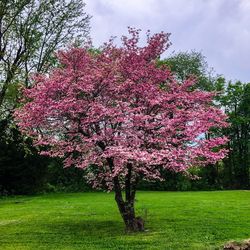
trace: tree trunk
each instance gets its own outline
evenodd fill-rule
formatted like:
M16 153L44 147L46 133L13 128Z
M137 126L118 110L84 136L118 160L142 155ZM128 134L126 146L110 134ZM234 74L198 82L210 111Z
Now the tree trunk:
M129 203L122 200L122 197L120 198L119 194L116 193L116 201L121 215L125 224L127 233L128 232L133 232L144 231L144 220L140 217L136 217L135 215L134 204L134 200Z
M140 217L136 217L135 215L135 211L134 206L135 200L136 186L138 181L137 177L132 180L132 165L128 163L127 168L127 173L125 179L125 202L122 195L122 190L118 176L115 176L113 180L114 186L115 195L115 199L119 209L121 215L125 224L127 233L128 232L133 232L144 231L144 220ZM114 168L113 162L113 158L108 158L107 161L111 170Z
M126 201L123 200L121 188L118 177L114 177L114 181L115 199L119 209L121 215L125 224L127 233L128 232L133 232L144 231L144 220L140 217L136 217L135 214L134 204L135 202L135 188L136 188L135 184L131 186L131 174L129 170L128 172L127 179L125 183L125 195Z

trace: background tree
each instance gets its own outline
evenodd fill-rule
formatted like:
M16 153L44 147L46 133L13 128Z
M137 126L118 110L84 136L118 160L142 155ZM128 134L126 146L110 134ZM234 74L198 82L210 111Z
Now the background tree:
M56 64L55 55L56 51L71 44L80 45L88 38L89 30L89 21L90 17L85 12L85 5L83 1L75 0L2 0L0 2L0 123L2 124L0 132L1 143L0 160L0 184L4 190L8 190L9 187L4 180L8 180L15 179L15 185L20 187L18 188L11 187L11 192L20 193L26 193L28 188L21 190L21 186L31 184L31 173L34 173L33 179L38 179L38 173L40 173L41 183L44 178L46 165L41 167L41 164L31 164L29 157L33 159L33 162L42 162L39 156L36 157L36 150L31 148L31 144L25 145L26 139L21 137L21 135L16 127L12 117L13 110L18 104L22 86L31 87L31 75L39 72L48 73L52 65ZM30 151L35 155L31 156L27 156L26 148L30 148ZM31 187L29 191L39 189ZM43 170L40 171L40 166Z
M28 77L31 72L47 72L53 63L54 52L66 45L75 41L79 43L89 34L89 21L90 17L84 11L85 4L81 1L71 0L42 0L38 1L34 0L2 0L0 3L0 107L2 107L6 93L11 84L13 84L25 82L27 87L29 81Z
M47 167L49 160L47 157L44 157L37 154L37 151L32 145L31 139L28 138L21 135L21 133L17 130L15 126L10 127L6 120L0 120L0 131L4 131L8 128L8 133L0 133L0 194L32 194L43 189L47 172Z
M179 81L183 81L191 77L195 78L196 82L195 87L206 91L222 91L223 89L225 80L220 76L214 74L213 68L210 68L206 60L206 58L201 52L194 51L188 52L180 52L173 54L169 57L158 62L159 65L165 65L169 67L171 71L175 74L175 76Z
M176 172L184 172L192 166L203 165L214 163L225 156L225 150L220 147L227 139L219 137L206 139L198 136L213 127L226 126L223 112L210 104L214 94L193 89L193 81L187 80L179 84L166 67L157 67L156 61L164 50L168 48L168 34L160 33L148 38L147 46L138 48L139 30L128 29L132 38L123 37L123 47L119 48L115 46L110 42L104 45L100 53L93 53L85 49L72 49L68 51L59 53L61 66L55 69L49 76L45 75L37 76L35 86L25 91L28 103L16 112L16 117L23 132L33 137L35 144L43 148L41 153L47 155L55 157L63 157L65 166L73 166L88 170L88 179L94 187L104 188L109 190L114 189L116 202L126 226L127 230L135 231L144 229L143 220L135 216L135 195L138 181L142 178L152 180L161 179L161 169L170 169ZM123 186L126 192L124 198L122 192Z
M225 164L224 169L224 175L226 178L224 181L224 186L232 188L249 188L250 184L250 117L250 84L244 84L238 81L234 85L233 83L229 83L226 89L225 95L221 98L221 102L225 109L225 110L229 117L228 120L230 122L231 126L224 130L223 133L229 137L230 141L228 142L228 146L230 149L228 159L223 160Z

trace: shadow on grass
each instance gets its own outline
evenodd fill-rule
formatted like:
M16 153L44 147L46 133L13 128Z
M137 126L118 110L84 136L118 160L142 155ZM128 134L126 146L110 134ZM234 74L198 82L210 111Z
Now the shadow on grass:
M89 220L75 221L63 220L58 222L48 223L44 223L38 228L32 232L29 232L24 241L35 246L43 245L47 249L52 249L51 246L56 247L56 249L103 249L143 249L142 245L146 247L150 242L141 242L140 237L143 234L127 234L124 229L123 221L103 220ZM129 236L130 240L128 242L127 240Z
M89 237L90 236L115 236L113 237L119 236L125 234L124 226L122 222L117 221L105 220L101 221L91 220L74 221L66 220L65 221L55 222L52 223L54 224L46 224L43 226L47 227L47 230L51 232L51 233L68 234L72 235L72 237L81 237L84 235Z

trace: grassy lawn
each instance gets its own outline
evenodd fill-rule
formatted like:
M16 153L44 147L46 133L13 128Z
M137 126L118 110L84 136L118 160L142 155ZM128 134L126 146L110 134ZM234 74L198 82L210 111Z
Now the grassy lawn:
M9 198L0 198L0 249L51 249L89 249L160 249L217 249L230 239L238 240L250 238L250 191L220 191L216 192L138 192L136 206L138 213L146 217L146 233L126 234L114 200L114 193L94 193L53 194L36 196L21 196Z

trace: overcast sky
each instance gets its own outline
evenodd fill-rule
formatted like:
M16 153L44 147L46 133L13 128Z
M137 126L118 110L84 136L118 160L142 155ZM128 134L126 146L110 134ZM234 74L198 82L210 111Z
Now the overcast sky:
M129 26L142 29L143 34L149 29L153 33L163 31L171 33L171 39L172 45L164 56L166 57L174 51L188 51L192 50L201 51L206 58L210 67L213 67L218 74L223 74L229 80L240 80L244 82L250 82L250 0L86 0L86 7L88 14L92 15L91 24L92 29L91 34L95 46L99 46L106 41L112 36L117 36L117 43L121 35L127 34L127 27Z

